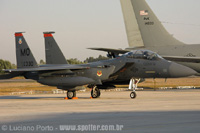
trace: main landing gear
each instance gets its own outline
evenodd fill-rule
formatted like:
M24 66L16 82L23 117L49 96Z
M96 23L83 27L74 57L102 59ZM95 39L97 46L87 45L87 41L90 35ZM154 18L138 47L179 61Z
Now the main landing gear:
M98 86L94 86L93 88L92 86L91 95L92 98L96 98L100 97L101 94L99 88L96 87Z
M130 78L129 88L128 89L132 90L130 89L134 90L130 93L130 98L134 99L135 97L136 99L136 95L137 96L135 91L140 80L141 79L136 79L132 78L131 80Z
M76 91L67 91L67 98L70 99L77 99L76 95Z
M99 88L96 86L89 86L92 88L91 93L91 98L96 98L100 97L101 93ZM67 97L64 99L78 99L76 96L76 91L74 90L68 90L67 93Z

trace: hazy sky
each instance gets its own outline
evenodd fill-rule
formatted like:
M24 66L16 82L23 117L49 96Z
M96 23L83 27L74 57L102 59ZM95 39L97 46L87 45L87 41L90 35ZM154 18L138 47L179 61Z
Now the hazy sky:
M0 58L8 60L14 63L16 62L15 49L15 43L14 32L24 31L26 32L24 35L26 40L30 47L37 61L45 58L43 31L55 31L54 37L62 50L67 59L70 58L77 58L83 61L86 57L93 56L97 57L100 54L106 55L106 53L88 50L85 48L92 47L124 48L126 48L128 45L123 19L120 2L119 0L0 0ZM164 24L168 31L178 39L186 43L200 43L200 17L199 10L200 0L146 0L161 22L162 21L177 23L182 23L181 25L175 24Z

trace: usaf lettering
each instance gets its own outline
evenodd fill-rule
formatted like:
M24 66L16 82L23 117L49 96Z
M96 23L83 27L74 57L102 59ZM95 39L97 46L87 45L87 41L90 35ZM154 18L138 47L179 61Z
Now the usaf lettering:
M148 17L144 17L144 20L150 20L150 18Z

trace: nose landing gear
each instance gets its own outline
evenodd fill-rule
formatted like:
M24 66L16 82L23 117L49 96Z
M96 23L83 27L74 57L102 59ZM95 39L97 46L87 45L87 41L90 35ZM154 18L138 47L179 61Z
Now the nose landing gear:
M136 92L131 92L130 94L130 98L134 99L135 97L136 99L137 94L136 96Z
M136 99L136 95L137 96L135 91L140 80L141 79L136 79L132 78L131 80L130 78L129 87L128 89L132 90L130 89L134 90L130 93L130 98L134 99L135 97Z

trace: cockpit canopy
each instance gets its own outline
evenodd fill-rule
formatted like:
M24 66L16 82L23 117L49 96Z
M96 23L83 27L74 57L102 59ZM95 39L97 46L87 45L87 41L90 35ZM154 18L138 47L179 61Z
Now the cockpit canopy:
M133 50L133 51L125 53L123 56L129 58L141 59L154 60L162 59L163 58L156 53L152 51L146 50Z

